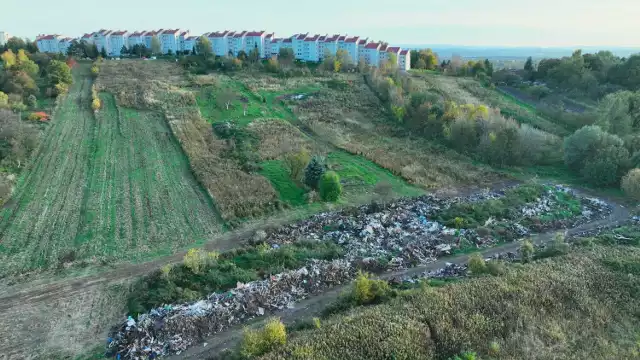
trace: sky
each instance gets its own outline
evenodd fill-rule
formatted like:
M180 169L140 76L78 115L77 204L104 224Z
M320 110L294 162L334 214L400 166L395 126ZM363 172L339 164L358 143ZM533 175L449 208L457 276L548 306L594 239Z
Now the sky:
M323 0L317 1L259 0L183 0L177 1L155 0L118 0L98 1L76 0L53 1L47 0L1 0L0 15L0 31L6 31L15 36L32 38L41 33L55 33L74 37L103 28L117 30L147 30L163 28L189 29L193 35L220 30L267 30L281 37L302 32L325 33L344 33L386 41L392 44L414 44L484 46L496 46L575 47L579 46L640 47L640 0L455 0Z

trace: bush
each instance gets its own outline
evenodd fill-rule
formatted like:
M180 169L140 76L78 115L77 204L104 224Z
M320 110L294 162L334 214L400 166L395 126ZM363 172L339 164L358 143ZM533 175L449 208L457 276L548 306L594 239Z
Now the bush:
M379 302L389 297L391 289L388 283L383 280L377 280L371 279L371 275L367 273L359 272L353 286L352 297L355 301L357 305L364 305Z
M253 358L264 354L278 347L286 344L287 337L285 325L278 318L271 318L261 330L255 330L245 329L243 339L240 345L240 354L246 358Z
M323 201L329 201L334 202L338 200L341 195L343 190L340 181L339 175L332 171L324 173L320 181L319 188L320 196Z
M624 146L623 141L617 136L604 132L597 126L585 126L566 138L564 142L564 160L569 169L575 172L579 172L586 180L596 185L604 186L615 184L620 178L625 169L629 156L628 150Z
M313 189L318 189L319 182L325 172L325 166L324 159L318 156L314 156L306 167L304 171L304 183L308 186Z
M36 108L38 104L37 99L35 95L32 94L28 96L27 100L27 104L31 109Z
M636 200L640 200L640 168L635 168L628 172L622 180L621 188L627 195Z
M35 121L46 121L49 119L49 115L43 112L33 112L28 116L28 120Z
M476 253L472 255L471 255L468 262L468 267L472 274L473 275L478 275L483 274L487 272L487 266L485 262L485 261L480 254Z
M97 78L98 74L99 76L100 71L99 66L98 68L97 64L93 64L91 68L91 73L94 78Z
M101 102L99 98L94 98L91 104L92 110L96 111L100 109L101 107Z
M534 252L534 248L533 244L529 241L528 240L524 240L521 245L519 250L521 258L521 261L524 263L530 262L533 256Z
M218 259L219 255L217 252L206 252L205 250L197 248L199 249L190 249L184 257L183 260L185 266L195 274L199 274L206 267L212 262Z

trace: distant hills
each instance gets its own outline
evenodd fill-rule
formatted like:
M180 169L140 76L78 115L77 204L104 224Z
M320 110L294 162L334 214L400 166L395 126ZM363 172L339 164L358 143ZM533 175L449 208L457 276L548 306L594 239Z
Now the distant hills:
M437 53L440 59L448 59L455 55L459 55L465 58L471 59L478 58L488 58L494 60L514 60L525 59L530 56L535 59L550 58L556 58L571 55L575 49L582 49L584 53L591 53L603 50L608 50L621 57L627 57L632 54L640 53L640 47L610 47L602 46L596 47L592 46L560 47L506 47L443 45L427 45L406 44L401 46L405 48L414 49L430 48Z

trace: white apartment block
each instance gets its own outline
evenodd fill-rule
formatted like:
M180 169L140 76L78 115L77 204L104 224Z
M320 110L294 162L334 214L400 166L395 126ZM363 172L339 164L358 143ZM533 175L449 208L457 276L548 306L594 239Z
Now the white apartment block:
M325 58L325 54L336 55L339 50L345 51L353 65L360 62L377 67L382 66L389 59L391 54L395 54L398 68L405 71L410 69L410 51L377 42L369 42L367 38L343 35L321 35L297 34L287 38L275 38L275 34L264 31L247 31L235 32L226 30L224 31L210 32L203 35L211 41L213 53L217 56L237 56L243 50L247 55L257 48L261 58L277 57L282 49L288 48L292 49L296 60L311 62L319 62ZM139 44L151 48L152 37L157 36L160 41L162 53L166 54L170 51L175 55L178 51L191 53L197 45L199 36L191 36L188 30L182 31L178 29L161 29L157 31L143 31L130 33L126 31L102 30L97 32L83 35L79 40L95 44L100 52L104 48L109 56L120 56L123 47L130 48ZM40 35L37 39L38 49L43 52L66 52L72 40L58 35ZM1 40L6 41L8 34L0 31Z
M46 53L59 53L59 44L62 37L59 35L54 34L52 35L41 35L36 38L36 43L39 51Z
M411 61L410 50L405 49L400 52L399 61L399 69L405 71L407 71L411 69Z
M254 49L258 49L261 58L265 58L265 45L266 31L253 31L245 33L244 42L244 50L247 55L251 53Z
M308 33L304 33L306 34L301 34L295 35L291 38L292 42L292 50L293 48L295 58L299 60L304 60L303 53L303 48L304 40L308 35Z
M128 38L129 33L125 30L126 31L115 31L110 34L108 51L107 52L109 56L113 56L117 57L121 56L121 51L123 47L129 49Z
M205 34L211 43L212 47L213 54L217 56L227 56L229 53L229 37L235 35L235 33L227 30L220 32L214 32Z
M4 46L11 37L8 32L2 31L0 31L0 46Z
M180 29L169 29L162 31L159 35L160 40L161 44L161 51L163 54L167 54L170 52L174 54L178 51L180 51L179 41L179 37Z
M245 51L245 44L247 31L242 31L238 33L235 33L233 36L229 37L229 51L232 55L237 57L240 52L241 51Z

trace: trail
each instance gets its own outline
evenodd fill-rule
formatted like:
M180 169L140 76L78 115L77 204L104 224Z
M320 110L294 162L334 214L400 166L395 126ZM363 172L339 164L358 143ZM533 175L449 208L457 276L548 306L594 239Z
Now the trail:
M297 321L308 320L319 315L327 306L338 298L343 291L347 290L348 285L333 288L320 294L311 297L295 304L294 309L287 309L259 318L248 324L240 324L207 338L178 355L170 356L166 358L176 360L196 359L200 360L209 358L219 354L226 349L230 349L237 345L242 338L244 327L257 327L261 325L270 317L278 317L286 324L291 324ZM426 271L436 270L445 267L447 263L463 264L468 262L470 255L461 255L443 258L426 265L399 271L383 273L377 276L382 279L389 279L420 274ZM612 213L606 218L581 225L567 230L567 235L571 235L585 231L593 230L602 227L614 226L628 218L629 212L624 206L608 201L613 207ZM486 258L501 253L518 251L520 245L518 241L509 243L479 251ZM555 230L532 236L531 241L535 244L541 244L552 241L556 233L562 230Z

